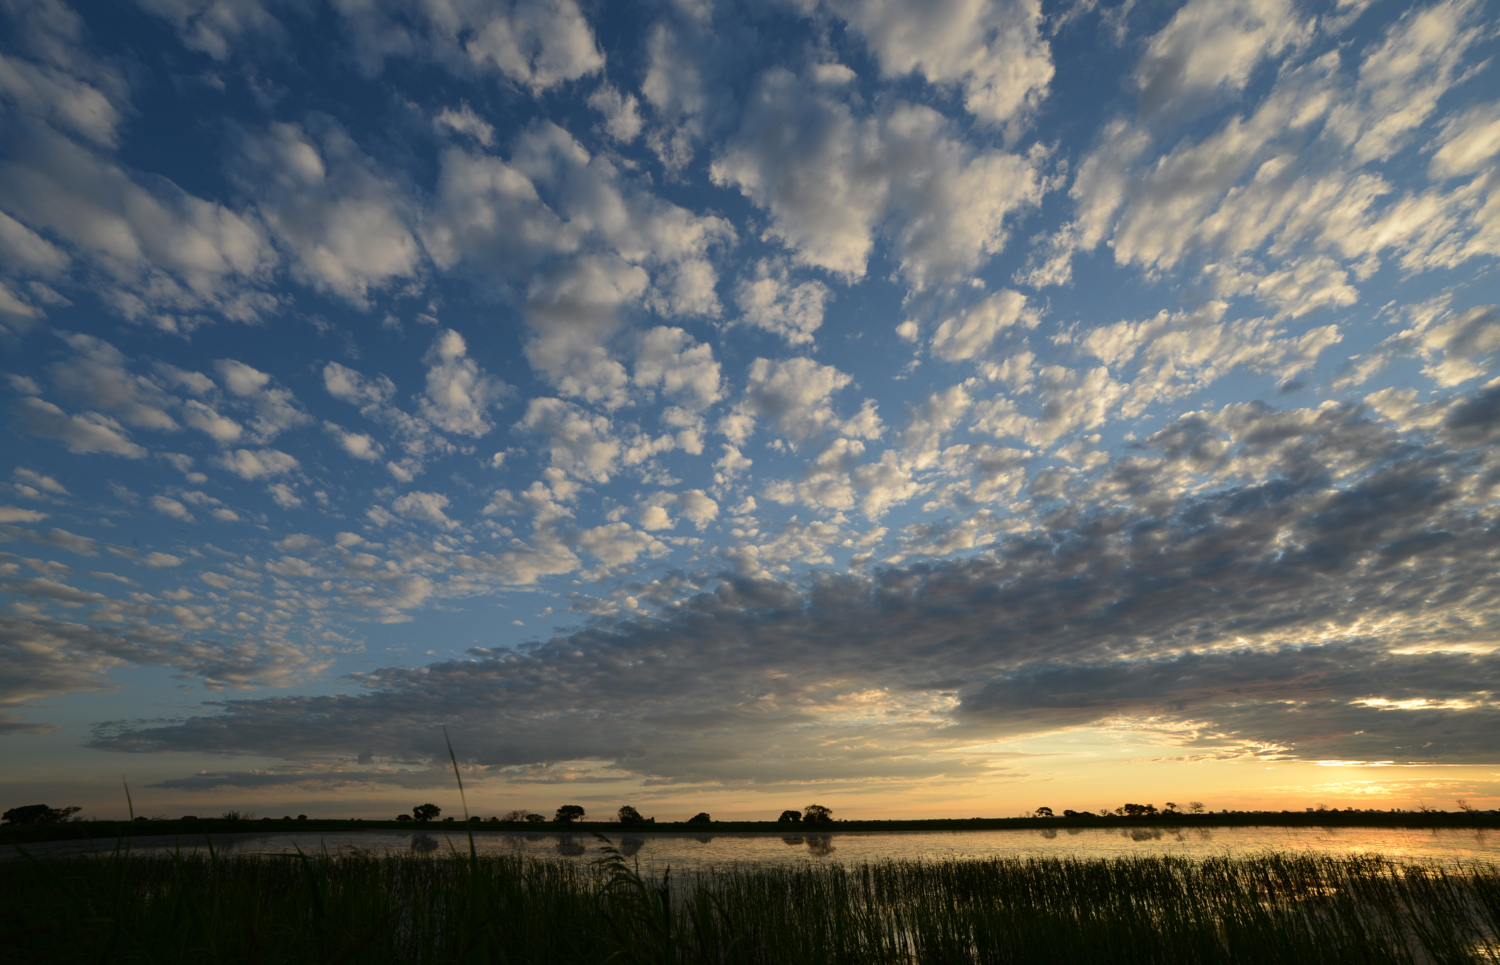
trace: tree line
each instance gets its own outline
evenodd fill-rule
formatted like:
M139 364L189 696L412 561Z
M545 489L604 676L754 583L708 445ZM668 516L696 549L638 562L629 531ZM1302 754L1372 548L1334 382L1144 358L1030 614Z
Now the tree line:
M776 820L781 823L795 823L813 826L832 824L832 809L812 803L801 811L784 810ZM521 809L515 809L487 819L474 816L467 819L472 823L549 823L545 815ZM425 824L439 819L442 810L438 805L427 803L414 807L411 812L396 815L395 821ZM656 824L655 817L644 817L635 806L623 805L616 811L614 818L620 824L628 827ZM567 826L583 820L586 815L585 807L574 804L564 804L556 810L551 823ZM699 812L686 821L690 824L709 823L713 820L709 812ZM451 823L456 818L450 817L441 820Z

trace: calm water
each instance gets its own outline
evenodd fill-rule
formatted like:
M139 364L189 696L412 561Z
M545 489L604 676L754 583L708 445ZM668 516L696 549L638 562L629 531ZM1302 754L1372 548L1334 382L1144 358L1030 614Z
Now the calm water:
M1142 827L1122 829L1076 829L956 832L873 832L806 834L731 833L727 834L617 833L608 836L646 869L694 870L735 865L786 865L808 862L852 865L893 859L932 861L1031 856L1097 858L1139 855L1171 855L1195 858L1226 855L1239 856L1267 851L1316 852L1339 855L1375 853L1394 859L1427 863L1500 862L1500 831L1343 828L1196 828ZM216 835L213 844L221 853L254 854L356 850L379 854L468 852L467 835L453 828L422 831L369 831L334 834L272 832ZM476 832L474 838L479 852L580 861L598 859L603 843L589 834ZM133 838L130 848L137 853L203 850L203 838L157 836ZM27 846L33 854L71 854L91 851L89 843L58 842Z

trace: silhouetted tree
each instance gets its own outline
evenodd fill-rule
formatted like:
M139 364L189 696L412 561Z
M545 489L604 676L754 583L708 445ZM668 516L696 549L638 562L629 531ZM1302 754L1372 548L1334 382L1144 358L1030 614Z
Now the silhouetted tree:
M544 823L546 820L544 815L535 813L529 813L524 816L527 823Z
M52 824L65 822L70 816L80 811L81 807L52 808L44 804L15 807L6 811L0 817L5 823L13 825L34 824Z
M555 822L562 824L572 824L574 821L582 819L585 815L585 809L579 805L569 804L558 808L555 815Z
M1205 810L1205 806L1203 802L1197 801L1189 802L1188 809L1190 813L1197 814L1202 814Z
M618 819L620 824L627 826L639 825L645 823L645 819L634 806L625 805L620 808L618 812Z
M817 804L812 804L804 808L803 823L817 825L823 825L831 823L831 809Z
M425 823L437 818L441 814L441 810L436 804L426 803L413 808L413 815L415 820L420 823Z
M413 819L412 815L403 813L397 815L395 819L398 822L411 822Z
M782 823L799 823L803 820L801 812L793 810L784 810L780 815L777 820Z
M710 815L706 812L699 812L699 813L688 819L688 823L711 823L712 820Z
M1163 811L1164 814L1180 814L1181 810L1175 802L1168 801L1164 804Z
M1118 810L1123 815L1131 817L1141 817L1153 815L1157 813L1156 806L1148 804L1144 805L1131 803L1127 803Z
M1044 806L1036 809L1035 816L1041 818L1051 818L1055 816L1053 810L1049 807Z

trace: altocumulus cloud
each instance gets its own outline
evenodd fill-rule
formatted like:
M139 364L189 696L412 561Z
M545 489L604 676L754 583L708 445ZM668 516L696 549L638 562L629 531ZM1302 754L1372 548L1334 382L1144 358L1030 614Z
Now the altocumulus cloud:
M444 722L475 764L520 777L529 766L584 758L654 782L776 783L830 777L921 776L935 770L926 753L979 741L1131 719L1172 722L1182 747L1275 758L1479 762L1490 758L1500 663L1488 645L1495 635L1500 545L1487 492L1497 468L1489 442L1500 429L1500 409L1482 406L1490 392L1452 400L1434 430L1406 431L1361 406L1196 413L1166 427L1133 454L1073 483L1093 496L1059 503L1033 532L1000 537L983 554L960 560L883 566L863 575L824 574L788 581L705 571L683 577L692 590L641 615L609 620L519 651L471 650L469 658L360 674L361 694L338 697L286 697L231 701L211 716L101 728L95 746L134 751L203 750L314 762L360 753L401 760L436 755ZM867 735L855 757L825 751L853 734Z

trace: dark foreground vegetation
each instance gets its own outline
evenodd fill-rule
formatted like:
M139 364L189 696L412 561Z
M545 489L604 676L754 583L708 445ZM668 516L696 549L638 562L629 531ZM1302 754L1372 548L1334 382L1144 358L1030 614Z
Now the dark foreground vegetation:
M1163 857L1086 861L1040 859L720 870L699 875L644 877L615 851L594 865L468 855L381 857L357 854L225 857L108 855L0 863L0 957L8 963L484 963L938 963L1109 962L1132 963L1460 963L1500 961L1500 867L1420 868L1374 859L1285 854L1197 861Z

